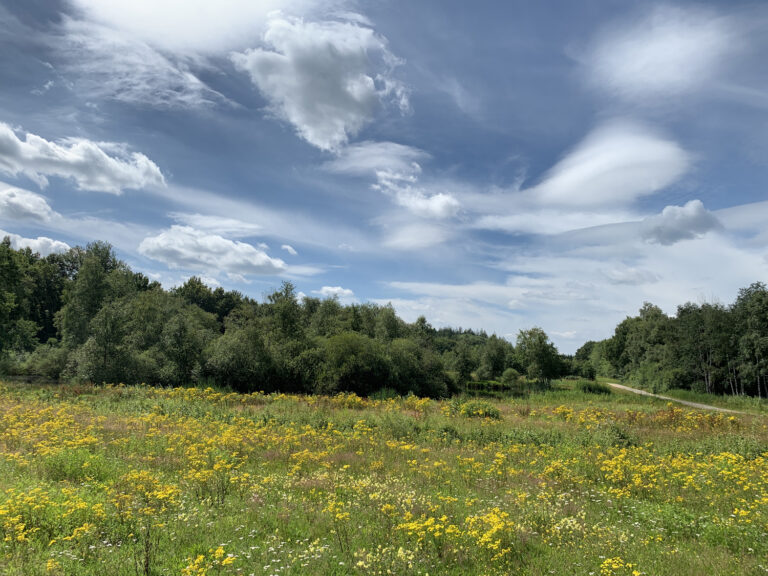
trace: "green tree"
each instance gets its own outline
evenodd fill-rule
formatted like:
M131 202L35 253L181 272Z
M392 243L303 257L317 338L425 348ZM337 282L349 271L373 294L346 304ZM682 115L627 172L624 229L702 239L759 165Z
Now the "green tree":
M535 327L528 330L520 330L518 334L515 348L521 365L524 366L528 378L544 384L549 384L550 380L559 376L560 370L559 353L542 328Z
M88 245L75 279L66 288L63 295L64 305L58 313L56 319L57 325L61 333L64 345L71 347L79 346L87 340L89 323L97 314L105 300L111 296L109 277L110 273L125 265L118 260L109 244L101 242L96 242Z
M505 369L508 353L512 346L504 340L499 338L494 334L487 339L483 348L478 372L481 379L495 379L500 378Z
M263 391L270 392L275 389L273 361L255 324L251 324L244 327L236 327L228 330L221 336L211 341L207 354L205 374L214 378L217 383L230 387L239 392Z
M768 289L765 284L758 282L740 290L733 309L736 316L738 341L738 352L739 372L748 393L762 397L768 396Z
M367 336L353 332L347 332L328 338L324 344L324 354L325 360L320 380L319 391L327 393L344 392L354 392L360 395L367 395L377 390L387 386L390 381L390 364L379 342Z

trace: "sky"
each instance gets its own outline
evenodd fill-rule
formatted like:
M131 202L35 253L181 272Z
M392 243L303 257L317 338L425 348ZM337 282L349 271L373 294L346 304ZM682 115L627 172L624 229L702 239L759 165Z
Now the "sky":
M586 341L610 337L616 324L649 301L671 314L684 302L732 302L740 288L768 279L768 8L765 2L660 3L607 0L532 2L525 1L381 0L361 2L342 0L130 0L1 0L0 5L0 235L45 255L96 240L108 241L132 268L171 288L192 277L261 299L287 280L303 295L392 305L407 322L423 314L432 325L480 329L509 338L532 326L541 326L563 352L571 353Z

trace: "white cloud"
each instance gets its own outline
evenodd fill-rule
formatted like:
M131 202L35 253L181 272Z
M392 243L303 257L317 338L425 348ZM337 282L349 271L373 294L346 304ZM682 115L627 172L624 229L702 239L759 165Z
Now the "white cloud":
M300 137L322 150L337 150L369 122L383 101L394 99L404 111L408 107L406 89L392 77L392 70L401 62L389 52L386 40L371 29L355 21L332 21L308 22L278 14L269 19L263 39L268 49L256 48L232 54L231 59L237 68L249 74L252 81L268 101L273 114L293 125Z
M471 224L472 228L501 231L513 233L540 234L558 234L572 230L598 226L631 220L632 216L627 211L609 210L602 211L597 209L590 211L554 209L542 209L530 207L523 207L519 212L504 215L492 214L481 215L478 219Z
M577 338L578 332L574 330L558 331L552 330L551 333L554 336L565 339L569 340Z
M417 185L422 169L418 161L429 159L429 155L420 149L391 142L377 142L368 141L346 147L339 151L337 158L324 164L325 168L333 172L352 175L373 175L377 181L371 187L392 198L396 204L405 208L415 215L426 218L445 219L457 215L461 208L461 203L453 195L443 192L435 193Z
M701 200L691 200L683 206L666 206L660 214L645 218L642 222L642 237L649 242L668 245L684 240L696 238L712 230L719 229L721 225L715 216L705 208Z
M636 103L645 103L649 99L682 95L698 89L708 83L724 66L728 58L737 50L741 40L731 21L709 10L693 7L684 9L668 6L657 6L644 16L623 25L614 23L595 42L584 58L590 80L597 87Z
M200 271L207 273L219 271L236 274L274 275L286 271L286 265L282 260L270 257L264 252L249 244L230 240L218 235L198 230L188 226L174 225L156 236L145 238L139 246L139 252L145 256L163 262L172 268Z
M290 245L286 244L281 245L281 249L285 250L285 251L294 256L298 254L296 250Z
M511 310L492 306L485 303L460 298L422 296L415 298L386 298L376 299L372 301L381 305L392 304L398 315L408 322L413 322L420 316L425 316L434 327L447 327L480 330L501 335L515 334L518 329L529 327L524 318Z
M461 206L458 200L454 197L448 194L440 193L429 195L422 190L407 187L394 188L395 199L397 204L406 208L417 216L428 218L442 219L449 218L456 215L459 211Z
M23 189L6 185L0 182L0 218L16 220L35 220L43 222L47 222L55 214L44 197L33 192Z
M351 300L354 296L354 292L350 289L344 288L340 286L324 286L319 290L313 290L312 293L317 294L325 298L333 298L335 297L341 300Z
M133 0L127 3L118 3L101 0L70 0L78 9L82 18L110 27L147 44L152 44L165 51L184 53L217 54L244 46L258 37L270 13L277 10L308 15L318 3L307 0L216 0L165 0L158 2L151 0ZM329 9L340 2L325 2L325 8Z
M172 185L164 189L154 189L153 193L168 202L179 207L179 211L172 214L187 214L194 213L224 219L231 219L233 215L237 215L237 219L259 227L258 232L261 237L279 239L283 243L318 246L334 251L342 244L366 251L377 248L369 234L365 234L358 229L339 222L330 223L312 215L306 215L295 207L288 209L278 209L249 200L237 199L219 194L192 188ZM290 268L295 272L295 267Z
M9 236L12 248L16 249L29 248L34 252L38 253L42 256L46 256L52 253L61 253L69 250L70 246L64 242L41 236L34 238L26 238L16 234L0 230L0 239Z
M124 31L90 21L65 18L62 25L62 35L52 40L58 56L64 60L63 71L74 78L74 88L81 97L96 99L109 99L136 105L160 108L199 108L227 101L225 97L210 88L196 76L192 69L195 60L190 57L163 52L146 42L131 36Z
M614 121L597 128L550 170L541 183L529 190L540 203L570 206L594 206L617 205L629 203L640 197L650 195L673 184L686 173L691 164L691 156L676 143L663 137L640 125L623 121Z
M338 173L363 176L381 174L399 175L401 179L415 178L421 171L420 162L427 160L431 157L427 152L414 147L391 142L364 141L359 143L349 145L340 150L336 158L325 163L324 166L327 170Z
M749 243L760 246L768 245L768 230L765 225L768 220L768 201L752 203L719 210L714 213L717 218L724 226L728 231L733 231L749 236Z
M207 0L165 0L159 3L148 0L134 0L129 3L105 2L101 0L70 0L74 13L63 18L59 36L52 39L53 46L59 56L64 58L64 70L74 77L77 93L88 97L112 99L136 105L164 108L199 108L229 101L199 78L198 70L210 67L210 58L251 45L263 31L270 13L279 9L309 15L317 8L330 9L335 3L321 3L311 0L221 0L214 3Z
M210 288L213 289L220 287L221 283L215 278L211 276L203 274L194 276L197 278L205 285ZM169 286L172 287L179 287L186 283L192 276L184 275L172 282ZM159 281L160 281L160 278L154 278Z
M764 248L745 249L724 235L708 235L694 241L666 245L645 243L635 234L635 240L607 251L602 245L592 249L577 247L553 252L542 248L507 257L497 266L509 274L504 282L481 281L459 284L404 282L390 282L390 293L404 292L404 297L391 300L399 313L407 313L409 318L424 314L435 324L481 328L501 334L515 333L518 329L540 324L565 352L573 352L582 341L609 337L619 321L638 310L644 301L651 301L669 314L674 313L678 305L688 301L712 300L731 301L740 288L768 275L768 262L764 258ZM579 338L570 339L563 336L575 332Z
M23 174L43 188L48 184L47 177L52 176L75 180L78 189L119 194L126 189L140 189L165 186L165 180L158 166L142 153L129 152L124 144L100 143L80 138L68 138L54 143L34 134L28 133L21 140L9 125L0 122L0 172L15 177Z
M252 222L247 222L239 219L228 217L208 214L173 212L168 215L178 222L200 230L233 237L247 237L256 235L262 231L262 226ZM260 245L260 247L266 248L266 245Z
M619 266L605 270L601 270L602 275L606 277L611 284L624 285L636 286L656 282L661 279L658 275L646 269L641 269L619 265Z
M415 251L432 247L445 242L450 236L449 232L442 226L417 223L401 225L395 226L392 230L388 230L384 243L385 247L400 251Z
M647 127L630 121L617 119L598 126L548 171L538 184L523 189L520 183L511 189L481 193L472 190L458 192L462 207L474 216L468 225L472 229L496 230L514 234L556 235L571 231L581 231L600 241L614 232L608 226L636 221L642 217L636 206L637 199L655 194L675 184L688 172L693 162L692 157L675 142Z

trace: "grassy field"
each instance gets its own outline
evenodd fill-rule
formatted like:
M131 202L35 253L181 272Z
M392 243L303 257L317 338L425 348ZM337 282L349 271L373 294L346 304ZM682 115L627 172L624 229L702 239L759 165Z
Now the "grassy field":
M368 400L354 396L320 397L225 393L212 390L0 384L0 573L7 575L259 575L380 574L681 575L755 575L768 573L768 420L761 414L732 416L684 409L655 400L622 394L600 395L565 389L514 399L457 399L441 402L415 398Z

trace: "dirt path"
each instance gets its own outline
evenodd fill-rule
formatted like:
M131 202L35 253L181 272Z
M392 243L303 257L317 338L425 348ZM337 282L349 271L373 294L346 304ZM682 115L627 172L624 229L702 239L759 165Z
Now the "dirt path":
M608 382L607 384L613 388L624 391L674 402L691 407L704 410L710 410L728 413L748 415L748 413L740 411L704 404L688 401L651 393L644 390L637 389L617 383Z

